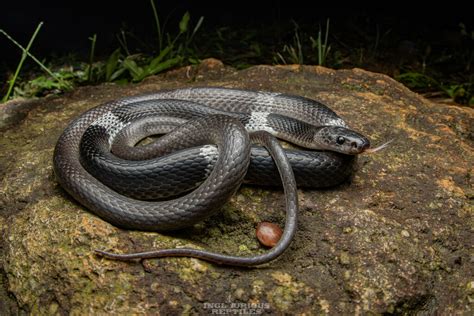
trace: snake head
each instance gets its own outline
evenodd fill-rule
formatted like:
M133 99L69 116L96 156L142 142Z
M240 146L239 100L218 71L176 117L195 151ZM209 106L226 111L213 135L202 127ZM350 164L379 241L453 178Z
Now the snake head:
M352 155L359 154L370 148L370 142L366 137L356 132L344 127L336 126L323 126L316 129L313 139L314 148L333 151L345 154Z

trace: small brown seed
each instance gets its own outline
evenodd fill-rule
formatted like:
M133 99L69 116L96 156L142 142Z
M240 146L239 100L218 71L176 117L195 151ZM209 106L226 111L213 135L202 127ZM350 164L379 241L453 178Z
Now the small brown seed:
M256 231L256 235L261 244L268 247L273 247L277 244L281 237L282 233L283 233L281 228L277 225L269 222L262 222L258 224Z

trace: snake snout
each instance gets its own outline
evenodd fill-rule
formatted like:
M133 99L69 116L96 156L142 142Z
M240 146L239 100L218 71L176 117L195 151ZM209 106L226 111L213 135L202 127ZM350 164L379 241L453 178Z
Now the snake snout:
M370 149L370 144L369 142L365 142L359 146L360 151L362 152L368 149L369 147Z
M365 151L370 148L370 143L368 140L364 139L360 139L359 141L352 141L351 144L351 151L355 153L361 153Z

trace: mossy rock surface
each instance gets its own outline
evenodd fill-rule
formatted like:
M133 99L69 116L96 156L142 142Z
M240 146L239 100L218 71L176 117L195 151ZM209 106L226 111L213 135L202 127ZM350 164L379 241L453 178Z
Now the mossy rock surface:
M473 143L474 109L434 104L386 76L358 69L337 71L314 66L258 66L240 71L225 67L217 60L205 60L201 65L177 70L148 79L137 85L104 85L80 88L61 97L50 97L28 102L12 102L0 106L2 136L0 140L0 230L0 309L8 314L32 313L37 314L204 314L219 311L254 309L265 314L367 314L375 313L472 314L474 300ZM376 154L360 156L357 172L351 182L329 190L300 190L300 227L291 246L279 259L259 268L247 269L216 266L196 259L171 258L133 262L117 262L96 257L92 251L97 248L125 252L182 246L198 247L236 254L248 254L263 251L254 237L256 224L261 221L283 222L284 203L282 191L243 186L221 213L187 230L169 234L129 231L116 228L93 215L67 195L55 181L52 168L52 156L55 142L70 120L90 108L115 98L169 88L207 85L277 91L301 95L322 101L338 113L355 129L367 135L375 145L395 138L389 148Z

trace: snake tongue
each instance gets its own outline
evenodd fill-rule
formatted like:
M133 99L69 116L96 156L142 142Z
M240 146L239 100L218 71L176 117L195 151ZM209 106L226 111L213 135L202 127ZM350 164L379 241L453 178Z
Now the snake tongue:
M393 139L392 139L388 141L379 146L372 148L368 148L363 151L364 153L368 153L371 154L379 151L387 147L389 147L387 146L395 140Z

